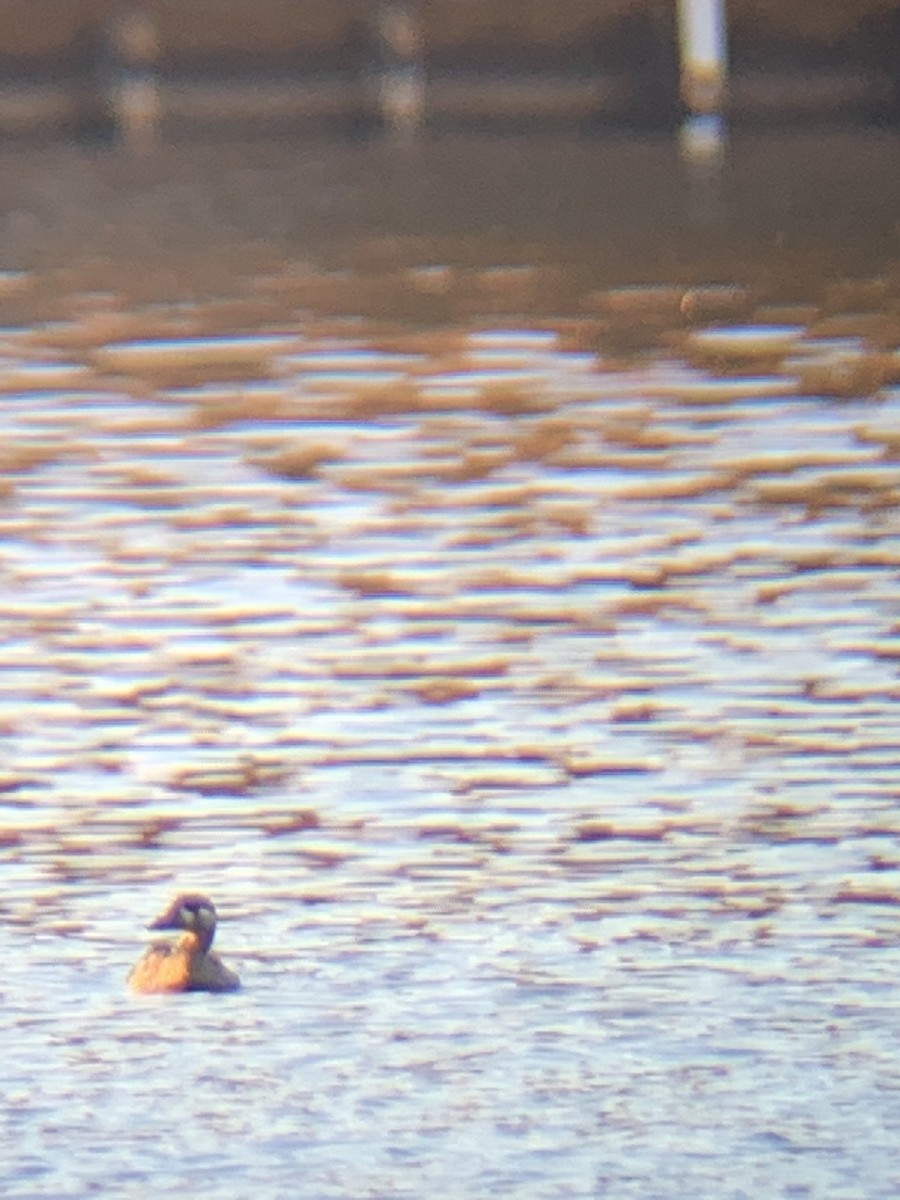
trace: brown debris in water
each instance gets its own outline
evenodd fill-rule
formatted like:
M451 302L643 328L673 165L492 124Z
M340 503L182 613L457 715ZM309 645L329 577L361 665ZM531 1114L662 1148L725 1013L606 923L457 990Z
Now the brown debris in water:
M576 778L622 774L638 774L657 773L661 768L660 763L654 760L622 759L615 759L608 756L596 755L585 752L572 751L559 754L555 760L568 776Z
M198 430L210 430L221 429L233 424L253 422L279 421L287 415L285 397L279 392L261 392L257 389L243 391L229 392L217 392L208 397L202 395L184 422L188 427Z
M814 514L829 508L850 508L860 506L871 509L896 507L900 502L900 474L891 469L873 467L866 470L847 470L800 479L766 479L754 481L751 491L760 503L780 505L787 504L801 505Z
M479 397L480 409L504 416L517 416L542 411L550 407L555 407L553 403L525 384L506 383L481 387Z
M246 796L258 790L279 785L287 781L292 772L286 765L277 762L267 763L252 757L246 757L231 765L212 764L205 766L180 768L172 774L168 782L172 790L180 792L191 792L203 795Z
M568 448L578 441L579 431L573 423L562 418L543 418L535 424L524 427L515 439L513 445L514 454L519 460L539 462L551 459L560 451Z
M880 445L882 449L882 457L886 460L895 460L900 458L900 429L882 429L870 426L859 426L854 431L857 440L866 444Z
M143 822L136 831L133 840L135 846L143 848L156 847L165 834L172 832L178 829L182 825L181 819L173 816L162 816Z
M271 474L288 479L307 479L315 475L323 464L341 459L345 450L337 442L314 441L306 443L299 443L284 449L269 457L251 459L255 464L262 467Z
M478 833L467 830L462 826L452 822L442 822L436 821L421 825L417 832L417 837L421 840L435 840L450 841L465 844L481 843L482 839Z
M462 483L487 478L495 471L500 469L511 460L511 454L506 450L473 449L465 452L462 457L447 466L442 473L442 477L447 483Z
M610 715L610 720L616 723L645 723L653 720L660 714L662 706L657 702L650 700L623 700L613 705Z
M655 590L655 584L652 589L621 597L611 604L611 611L621 616L628 615L650 615L657 614L667 609L679 609L684 611L706 614L710 606L699 596L686 591L670 589L665 587Z
M436 705L443 705L474 697L480 694L479 689L472 683L466 679L444 677L426 679L413 685L412 691L425 703Z
M359 596L396 596L407 595L411 592L409 585L389 571L358 569L349 569L339 572L336 581L340 587Z
M861 352L836 353L799 361L796 365L801 390L809 395L834 397L848 399L875 395L891 377L892 360L890 355Z
M60 444L54 444L7 441L0 449L0 475L17 475L26 473L57 461L65 455L72 456L74 446L65 447Z
M580 824L574 831L573 841L585 843L612 840L647 841L663 841L670 830L666 825L639 827L627 827L617 826L605 821L595 820Z
M283 836L320 828L321 822L317 812L311 809L302 809L290 814L281 815L261 820L259 824L260 830L271 836Z
M900 894L895 890L868 887L851 881L845 881L831 898L834 903L846 903L880 905L895 907L900 906Z
M644 480L623 486L618 492L620 498L630 500L664 500L687 499L707 496L719 491L728 490L730 482L727 473L715 471L681 476L664 476Z

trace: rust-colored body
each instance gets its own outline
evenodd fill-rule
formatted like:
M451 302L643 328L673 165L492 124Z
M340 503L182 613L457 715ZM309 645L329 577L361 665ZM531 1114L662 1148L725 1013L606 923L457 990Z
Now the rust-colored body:
M210 949L216 926L216 914L212 902L201 896L182 896L177 899L166 912L151 924L151 929L175 929L184 931L175 942L155 942L134 967L127 980L132 990L142 993L172 993L190 991L226 992L236 990L240 985L237 975L225 966L218 955Z

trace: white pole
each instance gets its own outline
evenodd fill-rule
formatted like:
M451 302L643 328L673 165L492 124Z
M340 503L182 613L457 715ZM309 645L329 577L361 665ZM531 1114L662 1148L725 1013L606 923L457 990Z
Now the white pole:
M727 84L727 42L725 0L677 0L681 73L681 97L687 111L680 135L681 150L687 160L694 163L717 164L724 150L724 112Z
M697 116L720 115L724 105L727 68L727 46L725 0L678 0L678 20L681 67L681 96L690 114Z

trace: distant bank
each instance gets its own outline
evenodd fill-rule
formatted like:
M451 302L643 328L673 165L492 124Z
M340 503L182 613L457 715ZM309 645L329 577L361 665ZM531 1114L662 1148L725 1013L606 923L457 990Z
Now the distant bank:
M679 13L691 0L251 0L0 0L0 133L29 132L40 126L62 127L87 134L130 122L130 127L260 121L272 127L314 123L362 129L379 124L448 126L620 123L661 127L677 124L692 93L685 85L683 48L679 50ZM900 120L900 0L793 0L696 0L719 8L727 31L727 79L717 103L733 120L795 121L847 119L885 123Z

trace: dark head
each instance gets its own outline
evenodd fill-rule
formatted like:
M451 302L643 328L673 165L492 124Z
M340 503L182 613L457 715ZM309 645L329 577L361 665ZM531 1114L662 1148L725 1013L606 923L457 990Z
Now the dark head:
M148 928L158 930L180 930L192 933L196 936L200 950L205 953L212 944L216 926L216 911L211 901L202 895L188 894L178 897L165 912L151 923Z

